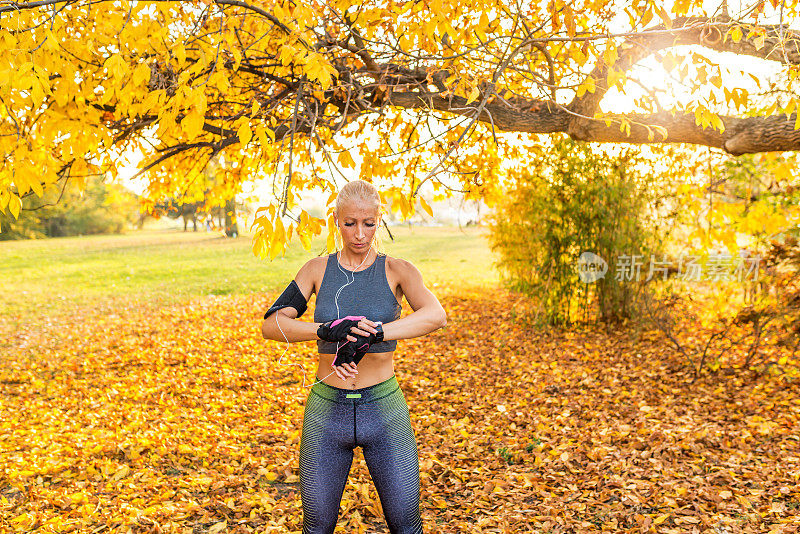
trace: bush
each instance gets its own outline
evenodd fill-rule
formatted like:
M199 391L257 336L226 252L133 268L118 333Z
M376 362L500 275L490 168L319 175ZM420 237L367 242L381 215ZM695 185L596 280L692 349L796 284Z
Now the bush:
M641 148L630 148L617 155L594 149L590 145L563 137L554 139L551 149L542 151L530 164L511 173L512 186L489 220L491 249L499 253L498 267L506 286L533 297L539 310L533 319L534 323L559 324L598 320L613 322L630 317L637 312L633 293L641 286L631 281L619 278L613 267L621 255L642 255L642 261L649 262L651 253L660 256L661 244L654 221L660 200L656 196L658 176L648 169L652 168L641 154ZM577 273L577 260L583 251L590 251L604 259L608 266L605 276L593 283L583 283Z

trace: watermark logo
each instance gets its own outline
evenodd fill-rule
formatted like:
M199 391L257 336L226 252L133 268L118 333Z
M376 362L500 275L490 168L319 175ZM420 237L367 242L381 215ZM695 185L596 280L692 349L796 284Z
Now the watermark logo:
M592 283L604 277L608 270L608 264L602 257L589 251L585 251L579 256L577 268L580 280L586 283Z
M648 263L643 255L617 255L614 276L617 281L637 281L646 273L645 281L649 281L654 277L660 275L664 281L672 273L676 279L686 281L757 281L761 255L748 256L742 255L735 257L727 254L711 253L707 257L704 263L699 255L680 255L676 265L664 255L659 261L655 255L651 255ZM586 283L592 283L604 277L609 268L603 257L586 250L580 256L577 262L577 269L580 280Z

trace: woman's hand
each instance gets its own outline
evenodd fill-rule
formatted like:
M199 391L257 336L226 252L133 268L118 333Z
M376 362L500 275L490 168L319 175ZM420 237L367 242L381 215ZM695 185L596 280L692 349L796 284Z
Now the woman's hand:
M346 317L329 321L325 323L321 323L317 330L317 336L324 341L333 342L337 342L344 341L349 338L348 333L355 327L366 317L362 316L346 316Z
M332 365L337 376L343 381L349 378L355 377L358 373L357 369L357 365L353 363L346 363L336 366Z
M359 320L357 325L350 328L350 332L353 334L357 334L368 338L372 334L377 334L377 327L380 323L368 319L364 317ZM347 339L351 341L356 341L357 339L353 335L348 335Z
M337 376L343 380L354 377L358 374L357 365L366 353L378 330L375 328L381 323L372 321L365 318L361 318L357 325L352 326L344 344L339 346L336 356L332 365Z

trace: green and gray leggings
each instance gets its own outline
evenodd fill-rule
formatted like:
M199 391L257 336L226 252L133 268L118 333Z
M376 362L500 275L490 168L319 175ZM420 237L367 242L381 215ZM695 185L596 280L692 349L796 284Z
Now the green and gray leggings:
M333 533L337 521L340 503L356 446L362 447L364 457L379 496L387 524L392 534L422 534L419 505L420 487L418 454L407 403L395 376L387 380L369 387L352 390L339 389L320 382L312 387L306 403L301 437L299 474L303 513L303 534Z

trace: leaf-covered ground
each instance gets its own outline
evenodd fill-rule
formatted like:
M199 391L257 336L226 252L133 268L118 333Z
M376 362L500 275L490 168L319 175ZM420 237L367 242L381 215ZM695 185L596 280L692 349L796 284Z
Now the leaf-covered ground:
M512 297L493 288L450 288L436 290L448 313L448 327L428 336L399 342L395 370L410 406L420 454L423 520L426 532L796 532L800 521L800 441L797 424L800 409L799 380L780 375L751 380L731 376L704 379L691 386L659 335L647 332L636 341L624 331L534 333L512 321ZM286 345L262 340L259 319L275 295L208 296L170 307L124 306L85 308L11 328L0 321L0 531L149 532L300 532L302 516L297 474L299 437L306 394L298 367L276 364ZM358 449L342 504L338 532L388 532L363 457ZM315 370L313 343L294 344L283 361L303 361L310 380Z

